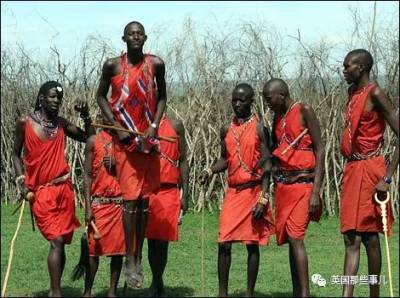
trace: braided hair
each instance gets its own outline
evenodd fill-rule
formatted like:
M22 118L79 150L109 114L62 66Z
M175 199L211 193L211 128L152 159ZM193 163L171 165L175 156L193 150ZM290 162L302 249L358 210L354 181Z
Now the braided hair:
M39 95L47 96L48 93L50 89L55 88L56 88L57 96L60 99L64 98L63 97L63 90L62 86L59 82L53 81L48 81L41 86L38 93L37 98L35 105L34 111L36 111L40 110L41 107L39 97L41 96Z

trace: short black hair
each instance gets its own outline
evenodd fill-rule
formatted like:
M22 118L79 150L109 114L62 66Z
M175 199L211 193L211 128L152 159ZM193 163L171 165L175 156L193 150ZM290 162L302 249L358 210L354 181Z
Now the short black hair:
M286 82L283 80L279 78L273 78L269 80L264 84L264 88L267 86L272 85L276 85L277 87L278 85L279 93L286 97L287 96L289 96L289 88Z
M373 58L370 52L364 49L356 49L351 51L346 55L349 56L354 56L355 61L360 64L364 65L367 72L370 72L374 63Z
M55 81L48 81L42 85L39 90L36 101L34 111L36 111L40 109L40 105L39 96L42 95L47 96L49 90L56 87L57 97L60 99L64 98L63 97L63 88L61 84L59 82Z
M255 94L254 90L252 86L246 83L241 83L237 85L236 85L233 91L234 92L239 89L243 89L245 91L246 97L247 98L253 98Z
M132 21L128 23L125 27L123 33L125 34L126 31L129 26L135 24L139 26L140 26L144 33L145 33L145 29L144 27L140 22L136 21Z

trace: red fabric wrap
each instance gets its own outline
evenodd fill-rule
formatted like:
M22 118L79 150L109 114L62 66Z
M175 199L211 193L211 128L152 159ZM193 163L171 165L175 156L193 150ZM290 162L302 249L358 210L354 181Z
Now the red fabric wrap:
M125 247L125 241L122 214L122 204L117 204L113 203L107 204L98 204L92 203L92 209L95 220L96 227L97 227L102 237L98 240L94 240L94 232L91 226L89 226L88 231L89 255L92 256L101 256L124 255L126 250Z
M310 220L309 209L309 202L311 198L313 183L297 183L289 184L275 183L275 190L276 208L275 212L276 228L277 244L281 245L287 242L289 236L295 239L303 239ZM273 151L273 155L278 158L280 169L290 171L307 170L311 170L315 168L316 161L311 136L307 131L287 152L283 154L286 149L306 128L301 124L301 112L303 104L296 102L290 108L284 117L276 117L275 128L274 132L278 142L278 148ZM322 212L322 208L312 217L318 222Z
M105 131L101 131L95 138L94 151L94 156L92 166L92 184L91 193L92 197L114 197L121 196L121 192L120 187L117 180L113 175L112 168L111 170L106 168L103 163L103 158L106 156L114 156L114 151L113 140L111 135Z
M345 165L340 204L340 211L341 233L351 230L355 230L359 232L383 232L380 206L375 201L373 196L375 192L375 186L385 173L386 169L384 157L379 156L366 160L355 161L349 162ZM394 220L391 205L391 199L386 205L388 217L388 235L392 234L392 227Z
M364 160L352 161L347 162L345 166L342 185L340 210L341 228L342 233L351 230L355 230L359 232L382 232L382 225L381 214L379 205L375 203L374 199L375 187L379 181L386 173L386 167L384 157L380 156L376 156L383 143L383 139L385 128L385 122L382 115L375 111L365 111L365 105L371 93L376 88L375 84L371 83L363 88L355 91L350 95L345 118L345 128L342 136L341 149L341 153L349 159L352 155L361 156ZM394 222L391 206L391 200L387 203L388 215L388 233L390 236L393 220Z
M257 128L258 120L256 116L252 116L247 122L240 124L234 118L227 132L225 139L227 154L226 159L228 163L228 186L234 186L254 181L260 180L261 170L260 168L256 169L255 168L260 159L261 154L260 149L260 141L257 132Z
M122 213L122 204L111 203L107 204L101 204L92 202L92 210L96 225L102 237L98 240L94 240L94 232L91 226L89 226L88 233L89 252L90 256L103 256L120 255L125 254L125 243ZM93 197L105 197L109 198L121 196L121 191L118 183L112 172L103 165L103 158L106 156L114 156L114 148L111 135L105 131L101 131L96 137L94 147L94 155L92 167L92 173L93 177L91 193Z
M364 111L365 105L370 93L375 89L376 85L371 83L363 88L355 91L350 95L345 116L345 127L342 135L341 146L341 154L348 158L354 153L358 153L364 155L377 151L383 142L385 127L385 122L382 116L376 111Z
M131 130L143 132L147 129L154 118L156 107L156 86L151 62L152 56L146 53L141 63L133 66L129 66L127 60L127 54L121 54L120 73L111 78L112 94L109 100L114 114L121 124ZM138 149L135 143L128 146L121 144L117 138L114 138L117 176L124 200L136 200L140 196L147 197L159 188L159 158L155 155L139 152L132 149ZM148 145L148 140L144 140L145 147L149 149Z
M274 229L270 205L266 207L262 218L257 220L253 219L252 211L256 204L261 190L261 184L240 191L231 186L236 186L253 181L260 181L261 169L254 169L261 158L260 145L260 141L257 132L258 119L254 115L246 123L238 123L235 118L229 128L225 139L227 151L228 171L228 188L225 195L221 212L220 217L218 242L229 242L240 241L247 244L252 244L267 245L270 235L274 234Z
M109 101L115 116L121 124L129 129L136 130L143 132L148 128L150 124L154 119L156 107L156 85L154 81L154 75L151 61L153 55L145 54L141 63L130 67L127 62L127 55L126 53L121 56L120 68L121 72L117 75L111 78L112 93Z
M65 137L63 129L60 124L57 134L54 138L42 140L36 133L33 128L33 120L29 117L27 117L25 132L24 146L25 146L24 164L25 168L25 184L31 191L35 192L39 186L44 185L50 182L54 179L62 176L68 173L70 169L65 159L64 153L65 145Z
M291 109L287 112L286 117L277 117L275 121L275 134L278 141L278 146L272 153L279 161L279 167L284 170L297 170L314 169L316 160L312 145L312 140L310 134L307 132L291 149L289 146L306 128L301 123L301 114L302 104L297 102L292 105ZM289 147L285 154L283 151Z
M275 187L275 193L276 207L275 212L277 245L282 245L288 242L288 235L292 238L302 240L305 236L306 230L310 221L309 208L309 202L311 197L313 186L312 182L307 184L301 183L287 184L277 183ZM315 217L315 221L319 221L321 215L322 209Z
M146 238L151 239L155 239L167 241L178 241L178 221L180 210L180 192L178 187L167 187L165 188L161 187L158 192L150 196L149 207L150 213L146 233Z
M161 151L160 160L160 174L161 172L160 181L161 183L180 184L180 173L179 169L178 164L180 158L179 145L180 139L176 138L176 142L172 142L160 141L160 153ZM161 122L158 130L158 134L164 136L173 137L179 137L175 130L172 126L170 119L164 117Z
M60 125L57 133L54 138L42 140L36 133L33 128L32 118L27 117L24 142L25 150L25 155L24 157L26 184L29 189L35 192L35 198L31 206L38 227L43 236L48 240L53 240L63 235L66 244L71 242L74 230L80 226L79 221L75 215L74 196L71 180L68 179L57 185L45 185L56 178L60 177L69 172L69 167L65 159L64 152L64 133L63 129Z
M234 242L239 241L248 244L255 244L264 245L268 244L269 237L275 233L271 209L269 204L265 207L263 215L261 219L254 219L252 215L252 210L256 205L261 190L261 186L258 186L238 191L234 188L228 188L225 195L220 216L219 231L218 242Z
M148 197L160 187L160 161L158 155L141 153L136 151L130 152L126 151L123 145L116 141L115 146L116 172L122 194L123 200L136 200L140 197Z

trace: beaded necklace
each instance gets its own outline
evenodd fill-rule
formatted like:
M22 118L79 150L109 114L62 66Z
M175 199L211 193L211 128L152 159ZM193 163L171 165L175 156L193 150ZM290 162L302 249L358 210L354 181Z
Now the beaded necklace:
M348 105L347 114L346 112L345 119L345 128L346 126L348 131L350 144L351 148L352 146L352 136L353 134L351 124L351 120L354 107L354 106L356 103L356 99L351 97L353 95L350 95L350 99ZM368 87L373 83L369 83L361 89L357 90L354 92L353 93L357 92L358 93L363 93L366 89Z
M252 115L246 120L242 121L238 121L238 122L240 126L239 132L236 132L232 122L232 133L235 140L235 151L237 154L239 161L240 165L236 170L241 166L246 172L258 178L262 178L260 177L262 176L253 170L243 161L241 153L240 146L241 138L248 125L256 119L256 115Z
M45 134L47 138L52 139L57 135L59 126L58 123L57 118L53 120L48 120L43 117L39 111L35 111L34 113L31 113L31 117L36 123L40 125L41 128Z

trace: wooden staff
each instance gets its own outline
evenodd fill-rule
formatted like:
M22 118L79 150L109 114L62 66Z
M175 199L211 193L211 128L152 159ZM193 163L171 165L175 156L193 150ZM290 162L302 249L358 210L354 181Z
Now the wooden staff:
M90 124L94 127L103 128L130 133L135 135L144 136L144 133L136 131L131 131L131 130L120 127L107 125L92 123L94 124ZM169 142L176 142L176 137L158 136L155 138Z
M1 296L1 297L5 297L6 289L10 272L11 268L12 258L13 260L14 248L14 244L19 230L21 225L23 212L24 211L25 201L24 199L21 204L21 209L17 226L16 230L12 239L10 247L10 251L8 263L6 272L4 280L3 285Z
M90 222L92 229L93 227L94 235L94 239L97 240L101 239L102 236L101 235L97 227L93 221Z
M386 197L383 201L379 200L377 193L375 193L374 198L376 202L380 205L381 211L382 221L384 234L385 238L386 250L387 259L388 267L389 282L390 294L391 297L394 297L393 292L392 282L391 273L391 263L390 258L388 241L387 232L387 214L386 205L389 201L389 192L386 192Z

